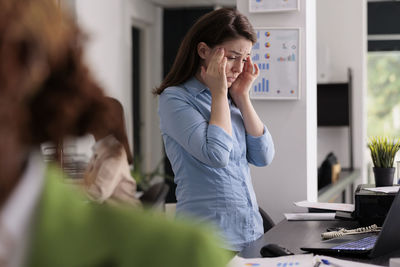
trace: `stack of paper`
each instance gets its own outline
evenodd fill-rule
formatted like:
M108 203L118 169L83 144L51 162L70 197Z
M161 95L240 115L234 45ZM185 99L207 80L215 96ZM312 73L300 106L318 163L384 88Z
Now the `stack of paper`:
M364 188L364 190L367 190L375 192L390 193L397 193L399 189L399 186L388 186L386 187L376 187L368 188Z
M334 213L328 213L324 212L326 213L284 213L285 218L289 221L295 220L293 221L310 220L334 220L336 214Z
M342 211L353 212L355 208L354 205L355 204L335 203L317 202L301 201L300 202L296 202L294 203L296 206L310 208L325 210Z
M301 254L299 255L295 255L279 257L269 258L251 258L247 259L236 256L230 261L227 267L246 267L253 266L264 267L269 266L267 267L274 266L285 266L308 267L314 267L314 258L312 254Z
M296 206L315 209L316 210L320 210L325 212L295 213L285 213L284 215L287 220L334 220L335 218L348 219L352 219L352 213L354 210L354 204L333 203L317 202L301 201L294 203ZM331 211L327 213L326 211Z

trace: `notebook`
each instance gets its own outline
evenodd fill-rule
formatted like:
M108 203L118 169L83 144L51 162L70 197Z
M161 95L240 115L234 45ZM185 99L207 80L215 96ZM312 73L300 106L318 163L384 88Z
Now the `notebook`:
M400 197L398 192L385 219L385 220L379 233L367 233L363 234L347 235L324 241L322 240L309 246L301 247L302 250L310 252L323 254L326 253L340 255L347 255L345 254L354 255L358 254L361 255L365 255L372 258L380 256L391 252L400 249Z

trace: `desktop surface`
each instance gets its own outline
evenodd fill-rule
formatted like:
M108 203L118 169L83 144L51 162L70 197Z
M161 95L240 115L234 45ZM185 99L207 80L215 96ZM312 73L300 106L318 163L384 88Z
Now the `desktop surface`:
M321 233L326 232L326 228L335 227L356 228L360 225L355 221L342 221L338 220L330 221L291 221L283 220L257 240L252 243L240 252L239 256L246 258L254 258L261 257L260 250L262 247L269 243L275 243L288 249L296 254L303 254L306 253L299 248L306 245L321 240ZM389 261L390 257L400 257L400 250L390 254L373 259L352 257L337 257L337 258L386 266L389 266Z

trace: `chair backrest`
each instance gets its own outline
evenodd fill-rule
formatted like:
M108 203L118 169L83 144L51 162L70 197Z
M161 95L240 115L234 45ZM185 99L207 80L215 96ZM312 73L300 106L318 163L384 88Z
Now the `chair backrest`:
M144 192L140 199L143 204L151 207L155 209L163 209L164 206L167 193L168 193L169 187L165 182L161 182L153 185L147 190Z
M265 233L273 227L275 226L275 224L268 214L260 207L259 206L259 211L263 220L264 233Z

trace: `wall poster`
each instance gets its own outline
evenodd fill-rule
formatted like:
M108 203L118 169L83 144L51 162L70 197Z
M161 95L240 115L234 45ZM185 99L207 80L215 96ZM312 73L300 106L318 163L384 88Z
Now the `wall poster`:
M259 71L259 75L253 83L250 95L252 99L289 99L297 100L300 96L300 64L299 60L300 28L255 28L257 36L257 42L253 45L251 56L253 63L258 65Z

